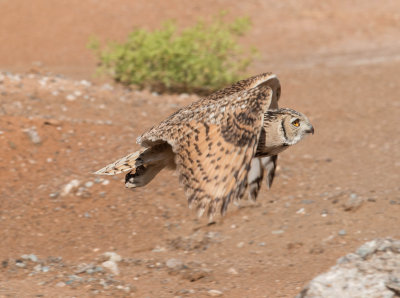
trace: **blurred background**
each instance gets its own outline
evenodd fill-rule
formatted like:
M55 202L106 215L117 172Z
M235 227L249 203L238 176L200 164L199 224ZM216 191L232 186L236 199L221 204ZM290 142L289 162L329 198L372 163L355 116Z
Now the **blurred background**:
M0 295L20 297L38 295L48 297L100 295L150 297L190 296L263 297L293 297L316 275L329 269L339 257L353 251L365 241L380 237L399 237L400 187L400 127L400 1L319 1L315 0L259 1L204 0L200 1L56 0L0 0L0 258ZM271 190L264 185L257 203L243 202L240 208L231 205L226 216L208 227L206 219L198 219L188 208L177 175L164 171L146 188L129 191L123 187L123 177L93 177L92 172L136 149L135 138L178 109L198 99L198 95L183 93L162 94L146 89L142 91L122 86L106 76L95 76L98 58L87 46L91 37L96 36L102 45L109 41L123 42L134 28L158 29L165 20L175 20L178 30L193 26L200 17L207 21L223 10L227 10L226 21L230 22L239 17L248 16L253 26L237 40L244 48L255 46L259 53L243 74L248 76L269 71L278 74L282 87L281 106L295 109L308 115L315 128L315 134L280 155L277 175Z

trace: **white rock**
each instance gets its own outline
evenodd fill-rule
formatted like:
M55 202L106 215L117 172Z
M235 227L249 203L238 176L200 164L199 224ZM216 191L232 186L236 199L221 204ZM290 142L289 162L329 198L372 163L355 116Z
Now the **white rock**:
M181 260L172 258L172 259L167 260L166 262L166 266L171 269L178 269L183 267L183 262Z
M239 242L237 245L238 248L242 248L244 246L244 242Z
M236 269L234 268L229 268L227 272L230 274L235 275L239 274L238 273Z
M78 187L80 183L80 181L76 179L74 179L69 182L69 183L65 185L61 193L61 196L66 196L68 194L74 189Z
M94 182L90 181L89 181L85 183L85 187L89 188L93 186L94 184Z
M103 267L111 271L113 274L118 275L119 275L119 269L117 263L113 261L106 261L102 263L102 267Z
M75 101L76 99L76 97L72 94L70 94L66 96L66 99L69 101Z
M92 85L91 82L85 80L81 80L80 83L80 84L84 86L89 87Z
M209 290L208 293L210 296L214 296L215 297L220 296L224 295L222 294L224 293L218 290L216 290L212 289L214 290Z
M36 127L32 127L30 128L22 130L28 135L28 136L32 142L32 143L36 144L40 144L41 143L41 139L36 129Z
M398 290L400 289L400 240L386 239L376 239L362 245L356 252L348 254L337 261L337 265L333 266L328 272L319 275L312 280L296 297L301 298L326 297L328 298L345 297L397 297Z

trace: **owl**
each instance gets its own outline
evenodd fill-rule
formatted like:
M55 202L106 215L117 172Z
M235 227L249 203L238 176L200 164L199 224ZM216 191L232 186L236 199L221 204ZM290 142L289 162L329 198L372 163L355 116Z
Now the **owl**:
M297 143L306 135L314 133L314 129L305 115L291 109L277 107L281 90L279 81L273 73L264 73L236 83L199 100L175 112L166 119L137 138L137 143L143 147L141 150L130 154L99 170L94 174L113 175L129 171L125 178L125 186L130 189L147 185L163 168L176 169L190 207L197 208L199 217L206 211L210 221L218 210L224 215L230 202L237 202L246 195L254 201L257 197L265 173L268 187L272 184L276 167L278 153Z

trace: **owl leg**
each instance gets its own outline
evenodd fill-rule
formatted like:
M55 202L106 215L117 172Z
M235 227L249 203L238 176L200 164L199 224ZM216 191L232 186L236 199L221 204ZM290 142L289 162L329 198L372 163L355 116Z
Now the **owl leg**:
M269 156L260 158L260 161L262 166L266 173L266 182L269 189L271 187L275 176L275 172L277 164L277 160L278 156L276 155L272 156Z
M171 148L168 144L162 144L148 149L139 155L135 161L135 168L130 171L125 177L125 186L128 188L134 188L143 186L147 184L166 166L170 168L174 166L174 155Z
M148 165L142 165L137 167L133 170L126 174L125 179L125 186L128 188L134 188L144 186L150 182L164 167L164 165L162 164L152 164Z
M248 188L249 194L248 192L249 199L255 201L257 197L259 191L261 187L261 183L263 179L264 174L264 170L261 163L261 159L259 158L253 158L251 162L251 166L250 170L248 174Z

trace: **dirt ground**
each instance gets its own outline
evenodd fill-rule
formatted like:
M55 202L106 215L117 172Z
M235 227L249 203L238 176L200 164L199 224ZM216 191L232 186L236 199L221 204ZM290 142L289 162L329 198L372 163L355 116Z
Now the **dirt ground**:
M90 296L135 297L293 297L315 276L327 270L341 256L354 250L364 242L379 237L400 238L400 74L400 3L396 1L190 1L142 1L50 0L20 1L0 1L0 138L0 297L86 297ZM291 107L308 115L315 128L315 134L280 155L277 176L271 190L264 188L255 205L244 200L239 208L231 205L225 218L218 217L215 224L207 226L207 218L199 219L189 209L175 173L164 171L149 186L132 191L124 188L123 177L95 177L92 172L138 148L134 141L141 133L179 108L197 99L195 95L160 95L145 91L128 90L107 80L94 78L96 61L86 46L89 36L95 34L103 40L122 39L134 26L157 27L164 19L175 18L182 27L193 23L197 17L206 17L228 7L231 16L248 15L253 19L253 29L242 41L256 46L262 55L249 69L249 74L270 71L277 73L282 83L281 106ZM105 256L104 252L114 252L122 258ZM107 264L117 264L118 271L108 268Z

